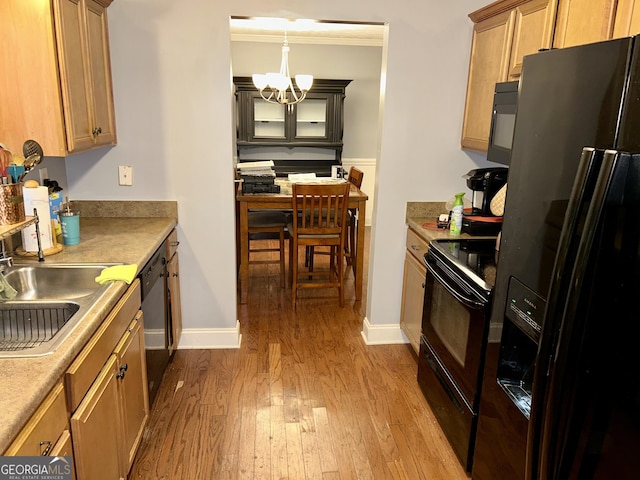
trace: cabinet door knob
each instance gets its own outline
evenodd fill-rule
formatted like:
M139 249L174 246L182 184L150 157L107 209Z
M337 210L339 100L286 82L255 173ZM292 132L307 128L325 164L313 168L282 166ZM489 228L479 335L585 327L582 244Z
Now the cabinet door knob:
M178 277L178 273L174 272L173 275L173 277Z
M116 374L116 378L121 379L123 379L125 377L125 373L124 371L120 371L120 372Z
M102 133L102 131L101 127L97 127L92 130L93 136L97 136Z
M120 371L127 371L128 369L128 364L124 363L126 364L121 365L119 368Z

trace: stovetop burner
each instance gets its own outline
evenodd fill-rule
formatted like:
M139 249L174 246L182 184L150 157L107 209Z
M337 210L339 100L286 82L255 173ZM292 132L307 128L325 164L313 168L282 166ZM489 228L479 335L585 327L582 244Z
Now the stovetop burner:
M478 286L489 295L495 284L497 264L496 260L495 239L479 238L467 238L463 239L444 239L432 241L428 255L432 255L445 264L459 275Z

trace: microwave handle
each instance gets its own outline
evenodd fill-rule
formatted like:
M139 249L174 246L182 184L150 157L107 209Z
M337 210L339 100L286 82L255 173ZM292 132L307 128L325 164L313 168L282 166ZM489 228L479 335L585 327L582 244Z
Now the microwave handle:
M467 307L477 309L484 308L485 303L476 300L468 297L455 289L438 273L436 271L430 263L427 263L428 272L432 274L437 281L451 294L454 298Z

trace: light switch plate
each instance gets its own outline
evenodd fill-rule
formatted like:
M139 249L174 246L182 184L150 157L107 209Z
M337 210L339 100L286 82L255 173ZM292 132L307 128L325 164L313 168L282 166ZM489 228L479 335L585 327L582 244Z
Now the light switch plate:
M119 185L124 186L133 186L133 167L128 165L120 165L118 170L119 174Z

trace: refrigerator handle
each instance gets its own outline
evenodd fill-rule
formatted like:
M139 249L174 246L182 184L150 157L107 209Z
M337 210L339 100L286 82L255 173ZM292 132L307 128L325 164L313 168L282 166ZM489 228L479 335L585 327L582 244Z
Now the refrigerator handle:
M547 307L542 334L552 340L546 344L541 339L539 352L542 365L536 367L534 381L538 381L538 392L532 392L538 405L544 405L542 412L529 427L532 444L527 446L527 475L539 479L562 478L561 455L565 455L572 439L568 437L567 423L569 414L560 402L573 390L577 377L571 367L577 360L579 352L575 351L572 340L584 319L577 313L583 300L582 288L589 288L586 281L592 266L591 258L594 243L600 232L606 206L623 204L625 181L631 156L607 149L603 154L600 171L589 204L573 262L563 265L565 271L558 273L561 283L553 295L558 295L552 308Z
M564 308L564 301L571 275L571 271L580 238L580 222L586 215L602 163L604 151L590 147L585 147L582 152L574 182L567 206L564 222L560 237L551 281L543 326L541 334L533 380L531 414L528 426L528 436L526 458L526 480L538 479L539 448L542 432L542 424L547 404L545 390L558 330L552 319L557 318L556 311Z

